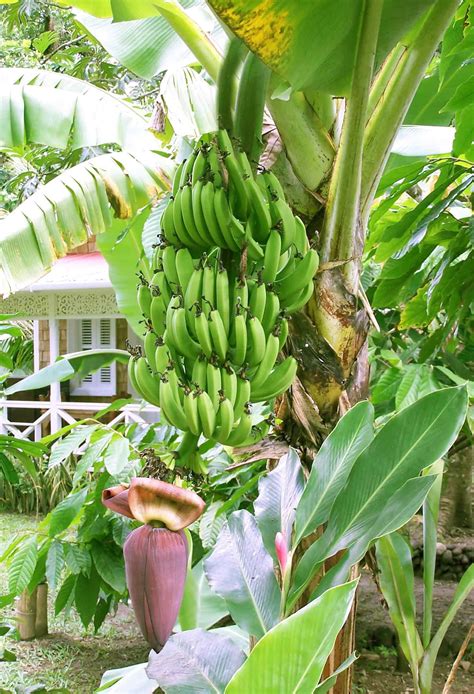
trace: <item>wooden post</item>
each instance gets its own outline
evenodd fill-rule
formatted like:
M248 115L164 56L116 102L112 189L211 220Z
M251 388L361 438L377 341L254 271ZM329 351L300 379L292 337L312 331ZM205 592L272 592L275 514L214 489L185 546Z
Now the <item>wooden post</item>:
M51 433L52 434L56 433L61 427L61 418L58 412L58 408L61 402L60 382L53 382L50 387L51 417L50 421ZM59 321L55 318L49 318L49 351L50 363L53 364L59 355Z
M36 606L35 635L37 639L48 634L48 586L46 582L41 584L37 587Z
M16 606L16 615L20 640L30 640L36 637L36 611L37 589L36 589L30 594L27 589L21 593Z

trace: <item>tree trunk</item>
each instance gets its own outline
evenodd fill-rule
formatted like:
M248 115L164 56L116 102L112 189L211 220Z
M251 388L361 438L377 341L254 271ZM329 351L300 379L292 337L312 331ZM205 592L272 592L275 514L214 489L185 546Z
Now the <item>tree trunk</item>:
M472 468L474 457L474 446L466 446L451 456L444 474L440 510L440 519L439 523L441 535L449 533L453 527L472 529Z
M36 609L35 632L36 639L37 638L44 636L48 634L48 587L47 583L42 583L37 587Z
M37 591L36 589L30 594L27 590L23 591L18 600L16 607L16 614L20 639L21 640L30 640L35 638L36 632L36 611Z

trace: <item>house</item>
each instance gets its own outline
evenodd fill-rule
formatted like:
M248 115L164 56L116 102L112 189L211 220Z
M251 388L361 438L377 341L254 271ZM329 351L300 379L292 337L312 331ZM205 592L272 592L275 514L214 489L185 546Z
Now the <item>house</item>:
M34 321L34 372L56 360L59 355L90 349L107 348L126 349L127 338L134 344L139 341L119 313L113 289L109 279L107 263L96 249L95 241L92 237L88 242L57 262L48 274L24 290L0 301L0 313L17 313ZM113 363L83 378L54 384L46 391L20 392L0 402L0 431L31 438L37 440L47 433L54 433L64 425L93 415L114 400L136 395L129 382L126 365ZM150 421L157 412L156 408L130 405L121 411L114 421L122 419L129 421Z

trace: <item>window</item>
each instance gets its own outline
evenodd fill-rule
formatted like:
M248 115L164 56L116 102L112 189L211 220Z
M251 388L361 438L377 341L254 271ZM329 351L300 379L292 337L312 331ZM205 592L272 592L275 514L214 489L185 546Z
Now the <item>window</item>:
M93 349L114 349L116 345L115 324L115 319L107 318L94 319L90 318L81 319L68 321L68 351L72 352ZM116 394L116 364L111 364L81 379L77 378L71 380L71 395L111 396Z

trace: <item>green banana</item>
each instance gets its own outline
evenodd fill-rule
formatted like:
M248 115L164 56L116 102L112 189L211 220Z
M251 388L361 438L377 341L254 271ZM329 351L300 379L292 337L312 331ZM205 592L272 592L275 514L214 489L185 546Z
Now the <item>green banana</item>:
M227 360L226 359L229 346L227 335L221 316L217 310L212 310L209 315L209 326L211 338L214 348L214 350L218 356L223 361Z
M213 184L209 181L204 184L202 189L200 199L204 218L208 232L211 241L210 245L214 244L220 247L225 247L225 240L220 230L214 205L215 189Z
M207 382L207 360L198 357L195 361L192 371L192 381L199 389L205 390Z
M280 312L280 303L278 295L273 291L268 291L266 297L266 302L264 314L261 322L266 335L268 336L275 326L276 321Z
M153 329L157 335L162 336L164 332L166 326L165 319L166 315L166 311L163 299L161 295L157 295L152 298L150 309L150 318Z
M157 339L157 335L153 330L149 330L146 334L144 340L144 350L145 356L150 367L153 372L155 365L155 355Z
M235 241L231 231L232 215L224 188L219 188L214 195L214 205L216 218L225 244L221 247L227 248L233 251L238 251L240 247Z
M250 400L251 386L250 381L247 377L237 376L237 390L236 399L234 405L234 415L236 420L240 418L243 413L245 405Z
M270 232L265 249L262 273L262 278L265 283L273 283L276 279L281 252L282 245L281 236L277 229L272 229Z
M162 377L160 388L160 406L167 420L174 426L184 431L189 431L188 422L183 409L179 400L176 399L176 395L173 388L172 383L166 375Z
M287 357L284 361L276 365L268 376L265 382L257 388L251 384L251 396L250 401L255 402L266 401L274 398L286 391L291 385L296 375L297 369L297 361L292 357Z
M216 414L219 406L219 398L220 400L219 392L222 387L222 381L221 372L219 368L211 363L207 363L207 378L206 391L210 397Z
M229 399L234 406L237 394L237 376L232 366L228 365L221 369L221 387L225 397Z
M247 322L248 330L248 344L246 356L246 360L250 366L255 366L262 360L265 353L266 345L266 336L262 325L256 316L252 316Z
M175 286L179 284L178 275L176 269L176 249L173 245L167 244L163 250L162 254L162 258L163 270L168 282Z
M283 281L279 281L275 282L275 290L279 295L281 304L286 307L288 303L291 303L294 299L307 285L311 284L315 273L319 264L319 257L315 250L310 249L299 263L296 264L295 273Z
M179 353L186 357L193 359L201 354L201 350L200 346L192 337L189 332L186 319L186 309L181 307L174 310L168 330L170 330L170 338L174 346Z
M174 199L171 197L164 211L160 221L160 225L162 234L168 243L175 245L179 247L181 242L176 232L174 222L174 214L173 210L174 206Z
M150 310L151 302L152 298L149 285L144 278L140 275L140 281L137 290L137 302L140 309L141 314L147 318L151 317L150 316Z
M190 390L184 394L184 412L191 432L195 435L200 435L202 430L198 412L197 399L198 392L195 390Z
M267 337L266 347L264 356L258 367L258 369L252 377L252 389L258 390L259 386L263 385L270 374L274 366L280 350L279 340L278 336L272 334Z
M234 316L233 335L233 344L231 350L231 362L237 366L242 366L245 361L247 350L248 341L247 334L247 328L246 319L243 313L239 312Z
M188 234L196 247L206 246L206 244L203 240L194 220L194 216L192 198L192 189L190 184L185 184L181 190L181 206L182 218Z
M138 392L150 403L156 406L160 406L160 402L161 388L158 379L153 376L151 370L145 357L139 357L134 366L134 374Z
M213 436L218 441L223 443L230 437L234 423L234 410L231 401L227 398L222 398L220 401L216 420L217 426Z
M216 413L211 399L208 393L203 390L197 395L197 399L199 416L204 436L209 439L213 436L216 425Z
M177 251L175 260L176 270L181 288L184 296L185 291L194 272L195 268L192 256L188 248L182 248Z
M210 359L213 353L213 346L211 340L208 320L205 314L198 305L197 307L195 318L195 328L198 341L205 356Z
M250 293L249 307L251 314L257 317L261 322L263 317L265 309L267 290L264 282L259 277L258 281L254 285Z
M223 444L227 446L238 446L243 444L250 435L252 428L252 418L248 406L238 421L237 425Z
M215 286L216 308L220 315L227 335L229 334L230 318L230 307L229 284L228 273L222 264L220 264L217 270L215 278Z

